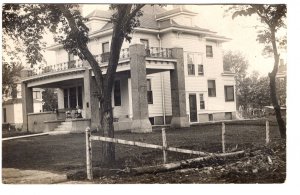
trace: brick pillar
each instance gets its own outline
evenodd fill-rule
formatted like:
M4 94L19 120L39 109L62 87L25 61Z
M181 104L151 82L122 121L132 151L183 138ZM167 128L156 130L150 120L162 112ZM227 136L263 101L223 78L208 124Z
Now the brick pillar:
M96 82L94 77L92 77L91 72L88 67L85 68L84 77L84 96L83 109L85 113L85 118L91 119L91 128L96 128L99 124L99 104L98 99L96 95L97 90L96 87Z
M133 101L132 109L133 119L131 129L132 133L133 132L139 133L152 132L152 126L149 120L147 93L146 69L145 60L145 48L143 44L134 44L129 47L130 55L130 65L131 81L132 103Z
M188 127L190 126L188 118L186 112L186 98L185 83L184 66L184 62L183 49L181 48L173 48L172 51L172 57L176 59L177 59L177 63L175 65L175 69L170 71L171 88L172 110L172 114L171 127L176 128L184 127Z
M32 88L27 87L27 83L22 82L21 84L22 102L22 107L23 125L22 130L25 131L29 131L28 126L28 118L27 114L29 113L33 113L33 99ZM22 78L28 77L28 72L24 72L28 70L23 70L21 73Z

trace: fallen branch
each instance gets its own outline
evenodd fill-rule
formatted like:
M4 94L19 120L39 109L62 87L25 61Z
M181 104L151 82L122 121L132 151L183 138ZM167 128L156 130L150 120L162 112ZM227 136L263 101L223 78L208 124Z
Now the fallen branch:
M193 164L202 162L216 158L224 158L229 157L240 156L244 155L245 152L243 151L239 151L237 152L227 153L208 155L210 156L201 157L190 159L184 160L182 161L165 164L164 164L153 166L142 167L134 168L129 169L128 172L132 174L137 175L148 173L153 173L164 172L179 169L193 165Z

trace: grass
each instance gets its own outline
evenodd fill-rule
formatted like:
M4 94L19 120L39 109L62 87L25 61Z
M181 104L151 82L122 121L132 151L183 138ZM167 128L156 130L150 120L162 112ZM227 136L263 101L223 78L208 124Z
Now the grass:
M13 168L26 169L45 170L55 172L62 172L66 173L71 171L85 168L85 134L68 134L62 135L35 137L6 141L2 141L2 164L3 168ZM199 125L181 129L166 129L168 146L211 152L221 152L221 124L208 124L206 125ZM260 146L264 145L265 133L265 127L260 124L253 124L245 126L244 124L228 124L226 127L226 146L228 150L233 148L244 149L255 146ZM112 165L116 168L133 167L148 165L162 164L162 152L157 150L121 145L116 145L116 164ZM115 136L117 138L162 145L161 131L156 131L146 134L135 134L127 132L117 132ZM100 166L101 156L101 143L95 140L92 145L93 149L93 166ZM168 157L169 162L195 157L194 155L189 155L177 153L169 152ZM270 126L270 132L271 140L275 140L279 138L278 126Z

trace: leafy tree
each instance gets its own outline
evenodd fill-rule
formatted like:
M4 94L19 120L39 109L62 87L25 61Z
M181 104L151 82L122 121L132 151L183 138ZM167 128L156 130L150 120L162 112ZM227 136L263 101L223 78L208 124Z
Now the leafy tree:
M241 85L244 80L246 77L247 71L249 64L247 60L240 51L230 51L230 50L225 52L223 58L223 62L224 70L227 71L234 72L235 74L234 79L235 77L236 88L235 86L236 96L239 97L241 94ZM239 99L238 97L237 100L237 107L239 107Z
M280 37L276 37L276 33L281 29L286 27L285 23L286 21L286 15L287 9L285 4L274 4L270 5L256 4L249 5L244 5L234 6L230 7L227 11L233 11L232 19L240 16L250 16L256 14L259 18L262 24L267 26L262 30L258 31L257 40L261 43L265 44L263 54L272 54L274 59L274 63L273 70L269 73L270 83L270 94L272 103L275 111L277 122L279 126L279 130L281 135L281 138L286 139L286 128L285 123L282 118L277 96L276 91L276 75L278 70L279 60L280 55L278 51L279 47L283 48L286 44L286 36Z
M20 72L23 68L23 66L19 63L12 62L9 64L5 62L3 63L2 72L2 97L6 97L11 96L12 98L16 98L17 96L17 85L16 80L19 76L20 78Z
M16 41L21 40L24 42L27 60L30 64L34 65L38 62L42 61L42 49L45 44L42 40L43 34L48 30L55 34L55 40L63 45L64 49L68 52L78 56L83 60L87 60L91 67L94 73L98 92L98 97L100 104L100 125L104 131L104 135L110 137L114 137L113 117L111 101L111 94L113 86L115 74L119 59L120 52L124 39L130 41L130 35L133 29L139 25L139 18L143 13L141 9L145 4L114 4L109 7L115 11L111 18L113 25L113 29L110 50L110 54L107 71L106 75L103 75L98 63L87 46L89 39L88 34L89 28L84 24L85 20L77 9L79 5L71 4L4 4L2 16L4 34L6 34ZM107 165L115 160L114 144L108 142L103 150L102 158Z
M55 93L55 89L51 88L45 88L43 92L42 93L43 100L44 104L43 107L43 111L54 111L52 110L57 109L58 101L57 97L57 93Z

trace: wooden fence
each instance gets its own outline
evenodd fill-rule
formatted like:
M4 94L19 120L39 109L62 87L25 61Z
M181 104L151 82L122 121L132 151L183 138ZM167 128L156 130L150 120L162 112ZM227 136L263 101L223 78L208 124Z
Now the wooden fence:
M167 151L177 152L182 153L189 154L193 154L201 156L213 156L217 154L213 153L210 153L201 151L197 151L191 150L172 147L168 146L167 143L165 128L162 128L162 145L158 145L140 142L134 141L130 141L114 138L105 137L99 136L95 136L91 135L91 131L89 127L87 127L86 130L86 153L87 175L87 179L91 180L93 179L92 164L92 141L98 141L109 142L113 143L120 144L135 146L147 148L158 149L163 151L163 163L166 164L167 162ZM225 155L226 151L226 129L225 124L223 121L221 130L222 140L222 151ZM269 135L269 121L266 121L266 145L269 144L270 140Z

